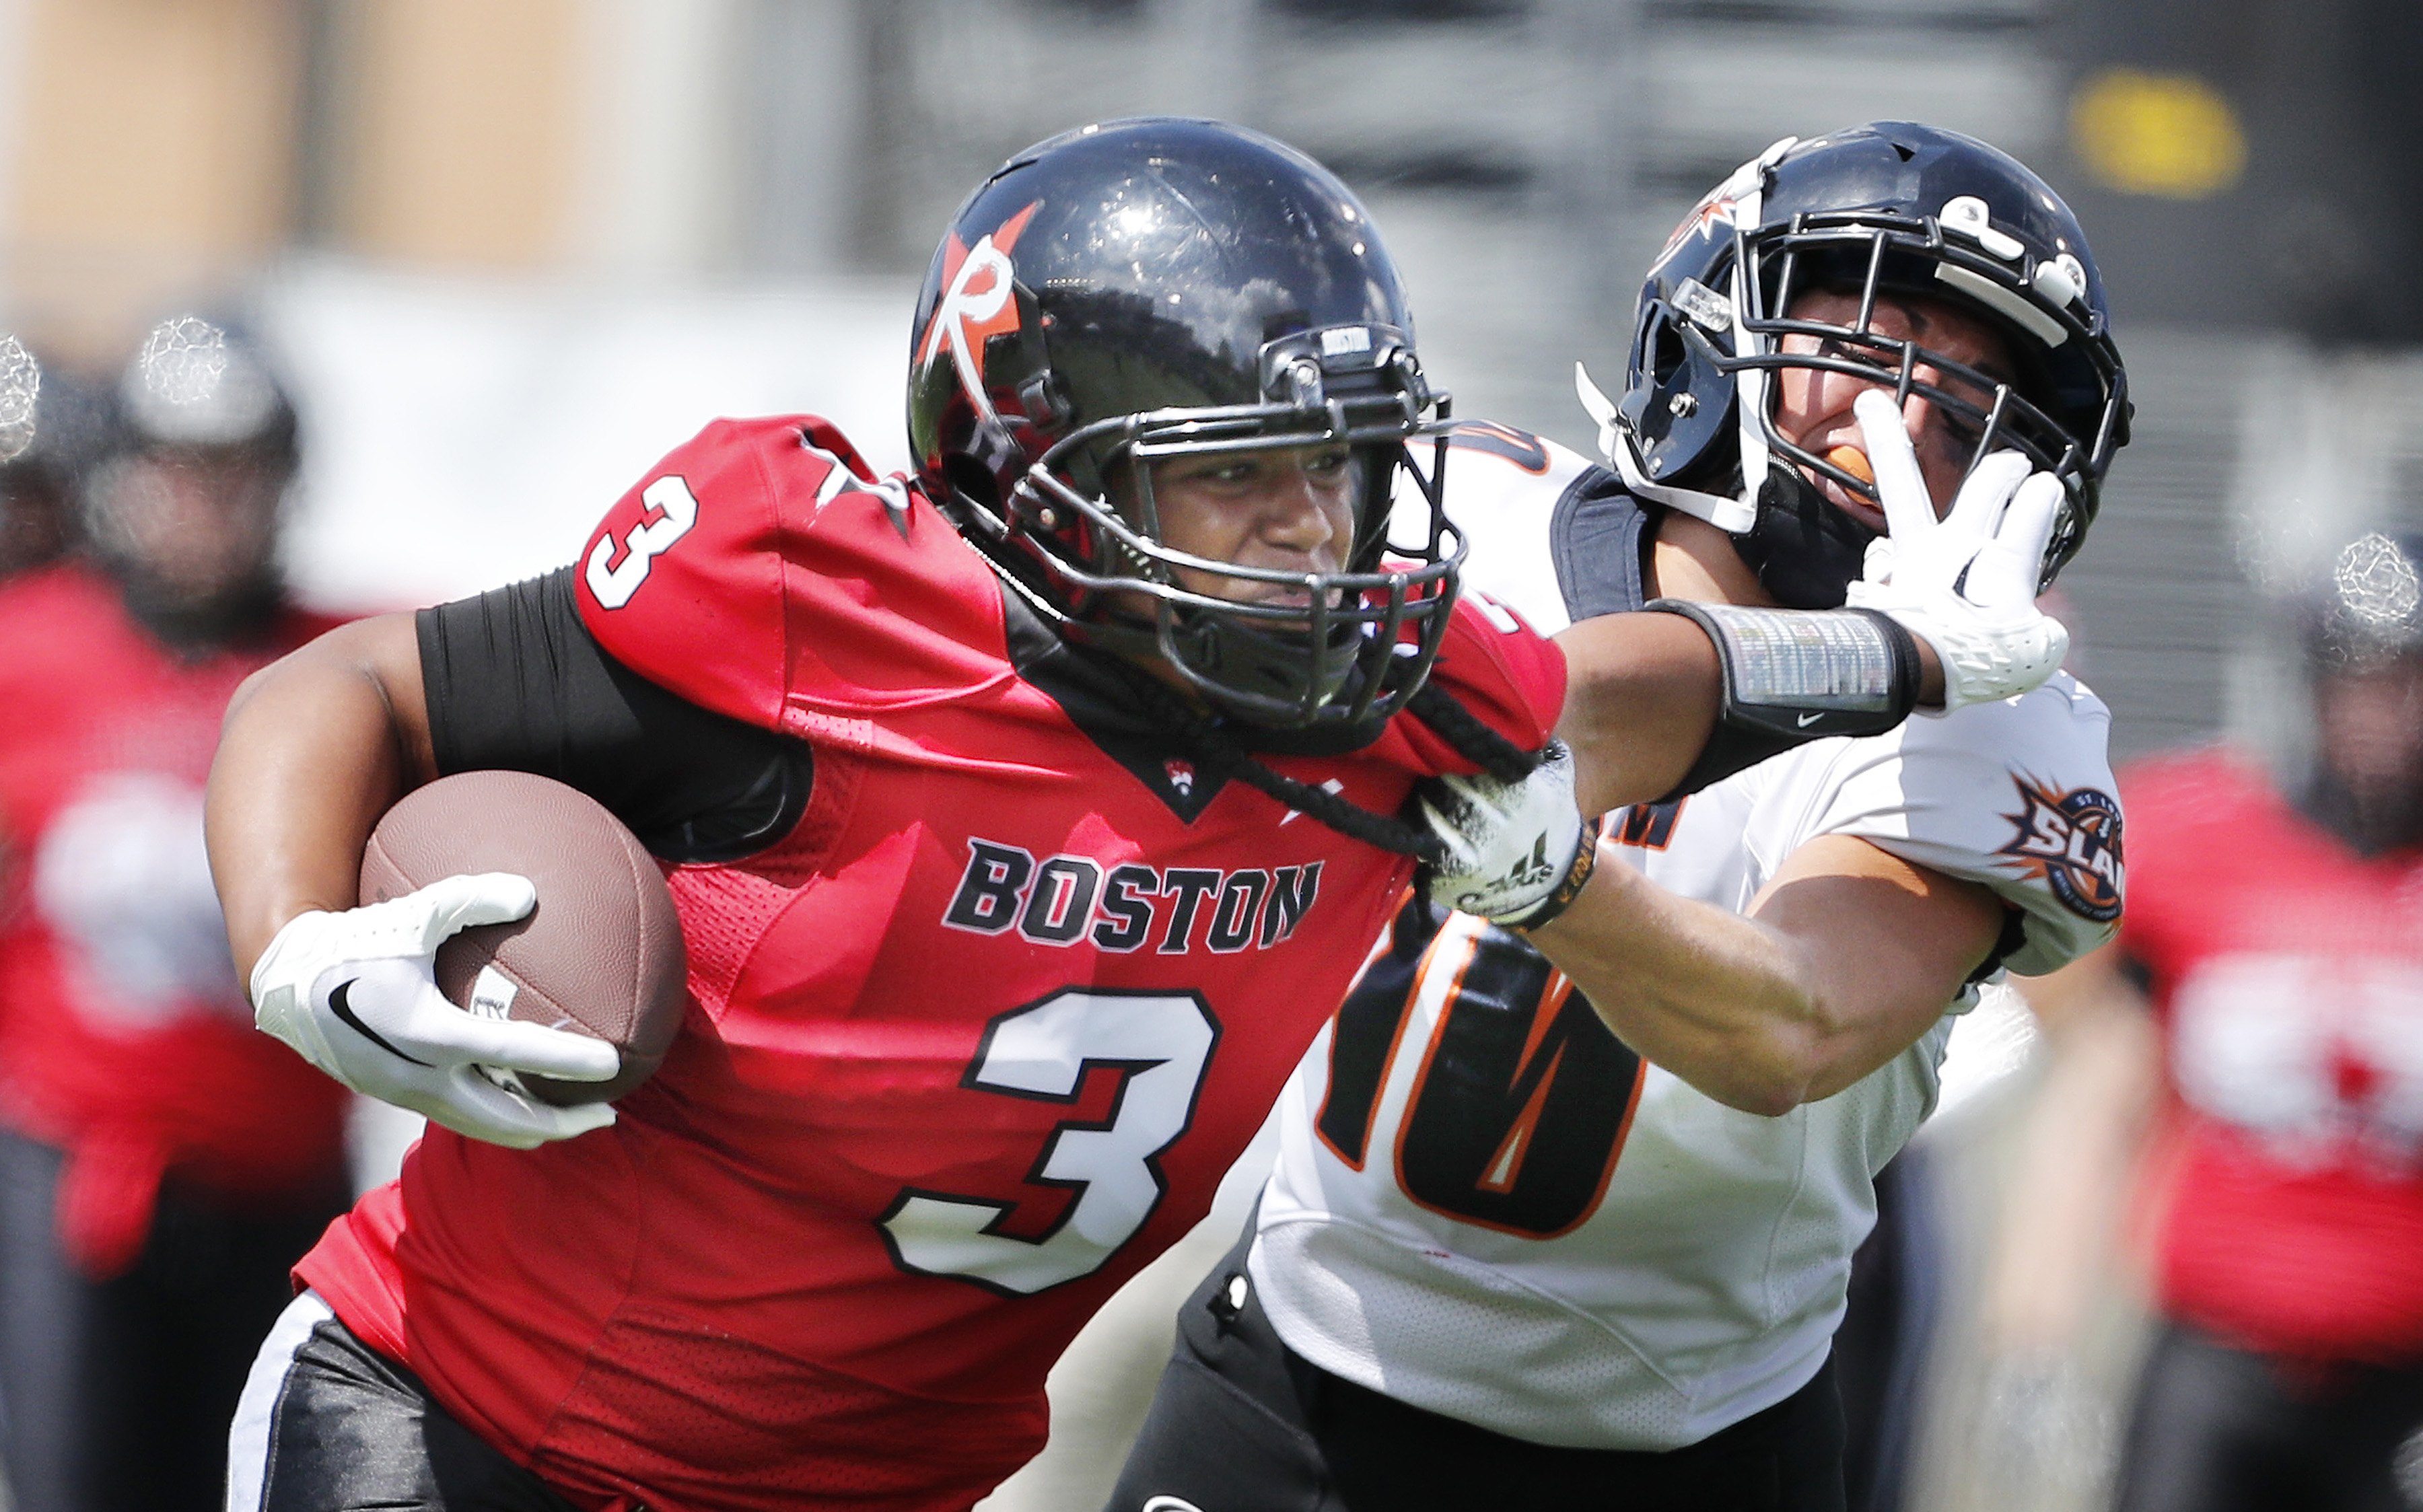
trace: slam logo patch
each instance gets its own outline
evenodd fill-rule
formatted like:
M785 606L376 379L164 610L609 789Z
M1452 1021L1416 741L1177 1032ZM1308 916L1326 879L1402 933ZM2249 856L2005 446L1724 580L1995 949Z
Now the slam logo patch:
M2019 812L2003 816L2015 825L2018 833L1999 853L2016 858L2030 874L2042 876L2064 906L2091 921L2112 922L2122 913L2124 884L2121 811L2114 798L2097 789L2080 788L2060 793L2023 778L2015 777L2022 806Z

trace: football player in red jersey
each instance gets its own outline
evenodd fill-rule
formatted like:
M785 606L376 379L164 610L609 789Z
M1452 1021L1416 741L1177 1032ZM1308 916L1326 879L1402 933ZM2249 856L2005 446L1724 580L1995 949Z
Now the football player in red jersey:
M1563 707L1595 807L1664 793L1690 770L1718 717L1719 660L1694 623L1660 615L1560 654L1497 606L1454 599L1460 545L1431 469L1414 537L1391 542L1386 499L1409 447L1441 434L1396 272L1352 193L1291 149L1218 123L1149 119L1083 128L1013 158L963 206L931 269L914 324L909 417L917 477L877 479L831 427L811 417L718 422L670 456L611 511L574 568L478 599L342 631L257 679L232 711L213 781L213 856L261 1024L341 1080L428 1113L441 1126L297 1268L309 1289L267 1340L233 1431L230 1506L964 1508L1041 1443L1044 1372L1099 1301L1195 1222L1399 898L1425 839L1396 813L1419 780L1452 773L1524 774ZM427 986L429 953L452 928L529 909L520 878L460 877L386 906L350 908L364 836L402 788L483 766L539 770L599 795L664 860L684 923L696 1006L660 1072L613 1108L547 1108L506 1095L477 1065L596 1079L613 1061L594 1041L462 1014ZM1591 855L1570 787L1491 851L1510 896L1550 904ZM1967 613L1949 589L1911 615Z
M271 565L278 507L296 465L296 417L255 347L230 331L188 316L161 324L122 376L118 433L84 493L90 554L39 566L0 585L0 1370L6 1478L24 1512L207 1504L224 1480L224 1429L261 1332L288 1302L287 1270L350 1195L341 1137L345 1092L251 1032L242 980L231 968L202 845L203 784L226 701L244 677L332 626L289 604ZM34 421L0 485L59 489L78 442L74 386L43 373L27 413L0 402L0 423ZM21 373L14 340L0 342L0 383Z
M2316 747L2304 774L2282 774L2249 753L2220 747L2149 758L2120 774L2129 820L2129 905L2117 942L2029 991L2056 1052L2015 1196L1988 1315L2013 1404L2039 1406L2014 1448L2077 1451L2087 1405L2060 1362L2076 1347L2103 1239L2120 1210L2140 1140L2160 1129L2148 1226L2158 1327L2142 1370L2120 1458L2115 1504L2129 1512L2388 1508L2414 1504L2415 1436L2423 1426L2423 537L2368 533L2342 550L2302 614Z

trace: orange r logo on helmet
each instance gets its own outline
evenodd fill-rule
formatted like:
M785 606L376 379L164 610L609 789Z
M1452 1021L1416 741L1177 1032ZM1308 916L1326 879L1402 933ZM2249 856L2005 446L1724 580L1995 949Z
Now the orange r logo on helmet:
M980 236L973 247L962 247L955 233L944 248L943 291L914 360L921 369L931 364L946 345L964 391L984 419L997 425L1000 418L984 386L984 343L993 336L1017 331L1020 322L1014 295L1015 268L1008 254L1038 205L1030 204L992 232Z

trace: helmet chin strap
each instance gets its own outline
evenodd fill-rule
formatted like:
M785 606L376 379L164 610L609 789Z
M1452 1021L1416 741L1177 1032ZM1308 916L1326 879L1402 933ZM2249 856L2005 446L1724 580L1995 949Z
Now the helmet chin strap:
M1635 496L1681 511L1738 537L1750 532L1759 520L1758 483L1768 474L1768 451L1761 423L1768 378L1763 368L1746 368L1736 376L1737 447L1742 465L1742 493L1731 497L1652 481L1647 478L1630 433L1617 422L1617 408L1576 362L1575 372L1576 396L1598 425L1601 453ZM1732 220L1737 227L1759 224L1766 171L1799 140L1795 135L1780 139L1737 169L1718 193L1734 192ZM1749 336L1743 305L1743 284L1737 261L1728 280L1735 355L1756 339Z
M1647 478L1639 460L1631 434L1616 421L1616 405L1596 386L1580 362L1576 362L1575 378L1577 398L1598 425L1601 455L1635 496L1703 520L1734 536L1748 532L1756 522L1756 508L1750 501L1655 482Z
M1747 564L1781 603L1797 607L1837 607L1843 603L1845 585L1861 575L1862 552L1875 534L1827 502L1795 469L1775 466L1763 441L1758 449L1761 486L1750 498L1731 497L1654 482L1645 476L1629 432L1618 422L1616 407L1576 362L1575 375L1577 397L1598 425L1602 456L1635 496L1693 516L1728 532Z
M1773 464L1758 495L1757 521L1750 532L1734 537L1736 551L1770 594L1784 606L1807 609L1833 609L1844 605L1849 584L1861 576L1865 550L1879 535L1833 504L1794 466Z

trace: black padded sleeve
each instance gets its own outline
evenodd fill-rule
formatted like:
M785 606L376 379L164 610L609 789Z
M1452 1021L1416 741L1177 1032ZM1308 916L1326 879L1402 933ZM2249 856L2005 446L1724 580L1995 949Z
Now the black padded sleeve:
M788 831L804 810L813 780L813 755L806 743L700 708L627 669L606 654L579 619L568 569L419 612L416 624L436 759L440 775L477 769L511 769L549 777L590 795L617 815L654 855L676 861L727 860L762 849Z
M1921 669L1915 638L1882 613L1868 609L1790 610L1659 598L1646 607L1689 618L1708 635L1720 658L1722 687L1717 723L1694 765L1661 802L1687 795L1808 741L1840 735L1871 736L1895 728L1911 713L1917 695Z

